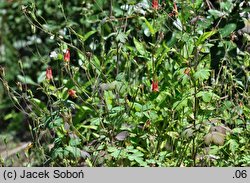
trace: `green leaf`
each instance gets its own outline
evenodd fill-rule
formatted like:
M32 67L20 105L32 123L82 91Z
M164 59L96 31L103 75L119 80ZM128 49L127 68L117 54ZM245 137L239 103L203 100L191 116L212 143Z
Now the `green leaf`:
M45 80L46 74L45 70L43 73L42 71L38 77L37 82L40 83L41 83Z
M136 111L138 112L143 110L143 106L140 104L135 102L133 106Z
M154 121L158 119L158 115L156 111L149 111L151 112L146 111L142 113L148 118Z
M113 93L110 91L104 91L104 98L107 106L110 111L112 108L112 102L115 97Z
M223 38L231 34L236 28L236 24L234 23L230 23L232 24L227 24L226 26L219 30L220 33L222 37Z
M155 34L155 31L153 27L147 20L145 17L141 17L141 20L142 18L145 22L145 23L147 26L152 36L156 35Z
M81 140L77 137L75 138L70 138L69 145L71 146L75 146L73 147L80 145L81 144Z
M210 74L210 70L208 69L202 69L198 70L196 73L195 71L194 78L198 80L199 78L200 81L207 80L209 78Z
M223 12L213 9L208 10L209 13L216 18L222 17L224 14Z
M91 30L93 31L90 31L83 36L79 34L75 33L81 40L81 41L85 42L89 37L97 32L96 30Z
M39 99L35 98L31 98L30 100L32 105L40 106L38 107L41 109L46 110L47 108L45 104Z
M197 0L193 2L195 2L194 6L195 4L195 9L199 9L201 6L203 2L203 0Z
M147 166L147 164L143 159L143 155L144 157L143 153L136 149L128 148L127 147L128 152L133 153L128 155L128 159L131 161L135 161L141 165L139 166Z
M58 158L63 159L64 158L63 149L60 147L56 148L53 152L52 157L54 158Z
M101 68L99 59L95 56L93 57L94 59L93 58L92 62L95 68L97 73L100 74Z
M181 54L185 59L186 57L186 59L190 57L190 55L192 55L193 50L195 46L194 45L193 41L190 39L191 40L187 41L185 45L183 45L183 48L181 50Z
M144 56L144 54L145 56L147 52L146 51L142 43L137 40L136 39L134 36L133 41L137 50L140 54Z
M123 106L117 106L113 108L112 107L111 112L117 112L117 113L121 112L125 110L125 107Z
M58 127L62 125L63 125L63 121L62 118L58 118L60 117L57 118L50 123L49 124L49 129L55 129L53 128Z
M125 43L127 39L127 35L122 32L119 32L116 38L117 41L123 43Z
M228 1L222 2L220 4L220 9L223 10L228 13L231 13L234 7L234 2L233 4L232 0Z
M206 102L210 102L212 98L212 93L208 92L205 92L202 96L203 101Z
M166 91L164 91L160 92L161 93L157 96L156 100L158 104L159 103L165 102L165 101L167 97L171 97L172 96L170 92Z
M176 44L177 40L177 34L174 30L174 32L172 32L172 36L171 37L167 42L167 46L170 47L171 47Z
M29 76L25 76L19 75L17 77L19 81L26 84L37 85Z
M231 131L235 134L237 134L237 135L242 133L243 131L243 129L241 128L235 128Z
M117 147L108 147L107 151L108 150L109 153L110 151L110 155L116 159L118 158L122 150L120 149L115 148Z
M176 109L177 111L181 110L185 107L186 107L188 102L188 98L186 98L180 101L175 102L173 105L173 109Z
M166 133L168 134L167 135L174 139L177 139L179 136L178 132L170 131Z
M239 144L233 139L230 139L228 142L230 150L231 150L234 154L239 147Z
M109 91L107 90L114 90L118 87L119 83L120 82L114 81L110 83L101 83L100 86L101 90L105 91L105 90Z
M43 24L43 29L45 29L46 31L55 32L53 31L58 31L60 28L61 27L55 24L51 24L53 23L49 24ZM32 17L36 20L37 20L36 17Z
M81 150L79 148L70 146L66 146L65 149L65 150L69 152L75 157L81 157Z
M202 97L203 101L206 102L211 102L212 98L219 98L219 96L210 91L200 91L199 93L198 91L197 97Z
M88 157L85 161L86 163L89 167L93 167L93 165L90 159Z
M199 45L204 43L205 40L209 38L217 32L217 30L211 30L213 31L206 32L199 37L196 43L196 46L200 46Z

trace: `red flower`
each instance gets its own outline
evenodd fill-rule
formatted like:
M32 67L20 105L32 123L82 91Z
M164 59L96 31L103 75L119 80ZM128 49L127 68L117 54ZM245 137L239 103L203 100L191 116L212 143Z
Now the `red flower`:
M178 17L178 9L176 3L177 2L174 2L174 6L173 11L176 17L177 15Z
M176 2L174 2L174 5L173 10L170 14L169 12L169 16L174 17L178 16L178 8L176 4Z
M153 92L159 92L158 81L156 80L154 81L153 79L152 83L151 88Z
M76 98L77 97L76 92L75 90L71 89L69 89L68 92L69 96L73 98Z
M158 0L152 0L152 6L154 9L158 9L159 7Z
M53 79L52 70L51 66L50 68L49 66L46 70L46 79L49 80Z
M64 55L64 61L66 62L70 62L70 51L71 50L67 49Z

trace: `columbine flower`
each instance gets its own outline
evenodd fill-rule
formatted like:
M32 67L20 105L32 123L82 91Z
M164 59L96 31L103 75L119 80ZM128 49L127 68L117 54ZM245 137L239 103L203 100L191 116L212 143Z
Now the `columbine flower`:
M49 66L46 70L46 79L49 80L53 79L52 70L51 66L50 68Z
M158 0L152 0L152 8L157 9L159 8Z
M158 81L157 80L153 80L151 86L152 91L155 92L159 92Z
M66 62L70 62L70 50L68 48L65 52L64 57L64 61Z
M55 59L59 56L58 55L56 51L52 51L50 54L50 57Z
M69 89L68 92L69 96L73 98L76 98L77 97L76 92L75 90L71 89Z

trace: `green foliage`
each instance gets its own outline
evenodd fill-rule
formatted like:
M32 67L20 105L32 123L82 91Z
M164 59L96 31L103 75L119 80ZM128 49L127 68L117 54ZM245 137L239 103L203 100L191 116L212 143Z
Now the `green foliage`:
M190 2L176 1L178 9L173 12L174 5L168 0L157 10L152 9L148 0L141 4L131 1L126 4L122 1L86 1L82 2L57 0L45 2L28 0L23 2L1 3L2 8L16 7L20 16L15 22L22 33L19 37L12 31L3 33L9 38L1 44L5 46L6 54L0 64L4 66L7 74L0 73L0 77L5 93L0 95L8 95L15 107L23 113L28 120L33 145L30 150L42 154L37 165L50 166L172 166L250 166L249 133L250 129L249 80L249 53L247 49L249 45L249 36L242 24L245 20L238 15L243 9L242 4L232 1L217 2L214 7L202 1ZM26 120L12 112L5 110L6 115L1 117L12 124L11 119ZM20 53L20 58L13 58L7 62L8 58L7 52L14 54L24 48L27 53ZM10 78L10 63L17 63L15 71ZM17 48L11 48L8 39L16 41ZM66 61L66 50L70 51L70 60ZM18 81L19 85L15 87L10 81ZM49 67L52 71L53 78L49 78ZM5 28L12 30L4 21ZM19 41L25 41L24 47ZM10 15L5 17L12 19Z

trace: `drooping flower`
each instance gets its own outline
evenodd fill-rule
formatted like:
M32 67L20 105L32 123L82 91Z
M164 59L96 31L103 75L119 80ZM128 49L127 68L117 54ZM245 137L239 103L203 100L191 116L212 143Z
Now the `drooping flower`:
M66 62L70 62L70 50L68 48L65 52L64 57L64 61Z
M71 89L69 89L68 92L69 96L73 98L76 98L77 97L76 92L75 90Z
M174 11L175 16L178 16L178 10L176 2L174 2L173 13Z
M152 8L157 9L159 8L158 0L152 0Z
M178 15L178 8L176 4L176 2L174 2L173 6L174 4L173 9L174 10L170 13L169 14L170 17L177 17Z
M155 92L159 92L158 80L157 82L157 80L153 80L151 86L152 91Z
M46 70L46 79L49 80L53 79L52 68L50 67L49 66Z

